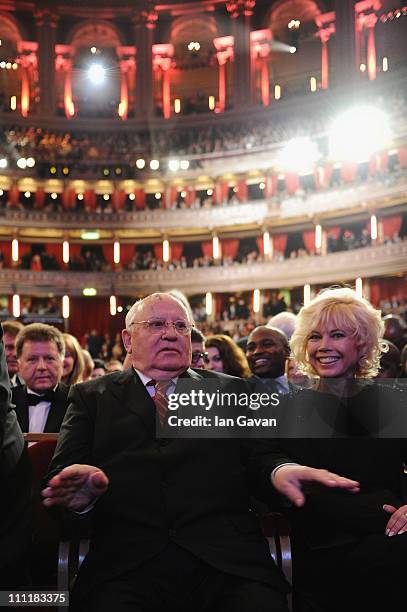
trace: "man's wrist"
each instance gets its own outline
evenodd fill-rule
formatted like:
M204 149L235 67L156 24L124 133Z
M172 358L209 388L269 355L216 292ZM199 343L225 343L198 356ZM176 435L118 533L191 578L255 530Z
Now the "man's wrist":
M273 470L270 477L271 479L272 484L278 470L283 467L289 465L298 466L299 464L295 462L286 462L279 465L275 468Z

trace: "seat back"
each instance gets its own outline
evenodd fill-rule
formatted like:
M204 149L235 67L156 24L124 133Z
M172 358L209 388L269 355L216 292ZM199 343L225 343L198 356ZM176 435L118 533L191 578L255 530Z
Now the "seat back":
M56 576L58 553L58 545L60 537L60 524L56 515L46 510L42 503L41 493L48 468L55 450L58 434L25 434L25 439L29 443L28 452L31 461L32 469L33 529L32 535L31 570L31 575L34 587L56 587Z

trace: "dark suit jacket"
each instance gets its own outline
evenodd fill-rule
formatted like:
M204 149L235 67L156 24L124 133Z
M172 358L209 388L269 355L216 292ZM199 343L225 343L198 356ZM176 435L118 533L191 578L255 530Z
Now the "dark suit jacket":
M55 454L50 467L51 474L72 463L96 465L109 477L109 489L97 502L93 510L93 532L89 554L81 568L77 584L79 595L103 581L137 566L158 554L172 541L218 569L231 574L269 583L279 590L286 591L288 587L270 557L267 544L250 509L249 490L266 497L271 489L270 472L283 458L268 455L260 440L249 444L242 440L220 439L157 439L155 433L155 407L146 389L133 369L118 372L72 387L69 396L70 404L64 420ZM231 380L242 392L247 390L246 383L236 378L211 374L222 390L230 389ZM204 385L204 376L189 369L186 375L200 388Z
M306 504L301 508L293 508L290 512L290 520L297 541L301 543L301 548L326 550L360 541L364 536L384 533L390 515L382 509L383 504L393 504L398 508L403 502L402 467L407 458L407 438L397 439L394 434L397 430L399 436L406 436L405 418L407 401L407 392L400 390L392 390L378 384L361 386L360 392L348 399L310 390L297 390L296 394L285 397L281 405L282 418L287 417L287 434L292 437L273 442L276 450L291 457L295 462L318 468L324 468L360 482L362 491L355 495L342 490L313 486L308 487ZM307 431L308 439L299 439L301 431ZM393 437L379 439L383 434ZM281 436L285 435L283 422Z
M58 383L56 390L56 395L54 400L51 405L43 433L58 433L65 415L68 405L68 397L69 387L62 383ZM28 432L29 426L29 407L26 394L26 385L12 388L12 402L15 406L15 410L17 415L18 421L23 432Z
M24 559L28 560L27 551L30 540L30 520L31 472L29 462L25 451L23 437L10 401L10 392L9 381L2 339L3 332L0 325L0 488L2 501L0 505L0 590L9 590L21 586L26 578L24 574Z

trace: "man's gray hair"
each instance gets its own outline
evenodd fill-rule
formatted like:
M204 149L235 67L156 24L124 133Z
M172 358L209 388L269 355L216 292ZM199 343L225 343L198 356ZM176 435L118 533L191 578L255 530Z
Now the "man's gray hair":
M134 321L136 314L141 310L142 310L146 302L152 299L160 300L164 297L169 297L178 303L185 311L187 316L187 320L191 323L194 323L191 319L190 315L186 307L181 300L172 295L165 293L156 292L136 301L131 307L128 312L125 319L125 325L127 330L130 329Z

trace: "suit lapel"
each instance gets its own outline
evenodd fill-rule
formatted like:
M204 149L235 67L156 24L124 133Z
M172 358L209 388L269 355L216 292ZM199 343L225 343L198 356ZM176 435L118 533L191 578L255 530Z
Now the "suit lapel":
M26 386L24 385L22 386L13 388L12 393L13 402L15 405L15 409L18 419L21 428L23 432L29 432L29 410L28 403L26 395Z
M68 389L60 384L56 388L56 395L50 407L46 423L44 429L44 433L52 433L59 432L67 407L67 393Z
M141 419L148 430L155 431L155 405L144 385L132 367L125 371L113 381L110 387L111 392L115 399L115 402L119 402L128 411L136 415Z

